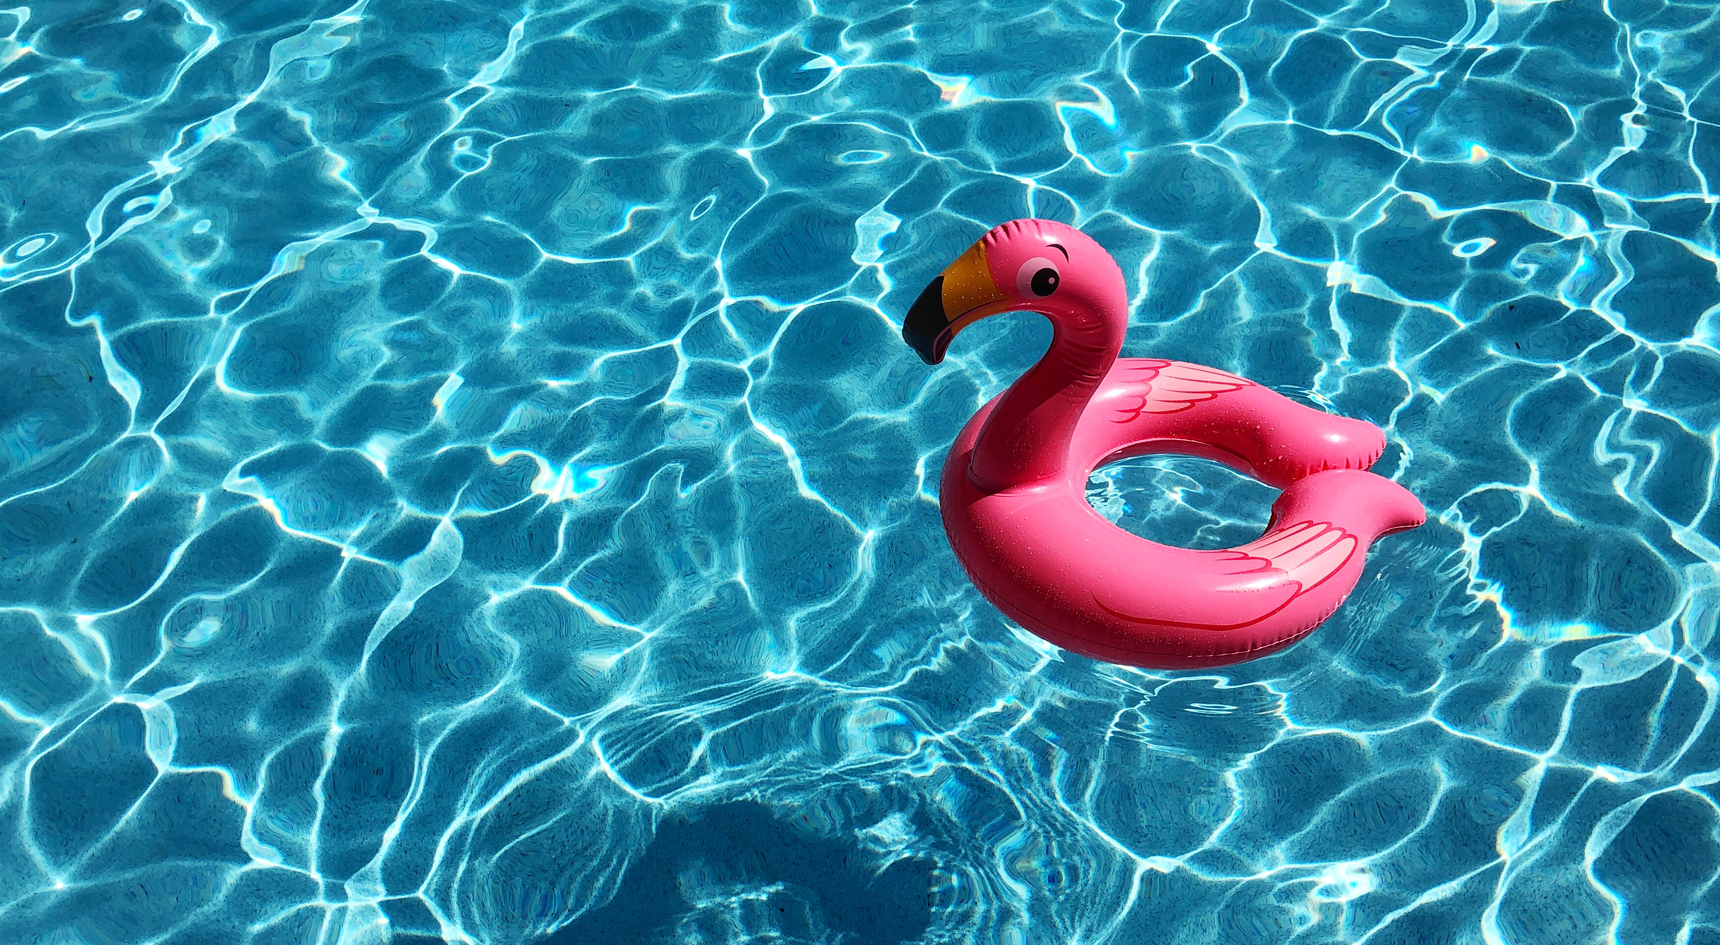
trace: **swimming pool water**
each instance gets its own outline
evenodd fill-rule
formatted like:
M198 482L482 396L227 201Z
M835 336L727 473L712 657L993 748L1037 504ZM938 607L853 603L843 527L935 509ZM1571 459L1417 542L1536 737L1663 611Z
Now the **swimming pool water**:
M1720 943L1715 633L1720 620L1720 311L1714 181L1720 178L1720 13L1695 0L1131 0L685 3L61 2L0 10L0 788L0 941L38 943L998 942L1003 943ZM1049 329L1030 315L982 323L932 370L899 341L900 317L923 284L990 225L1027 214L1075 223L1114 252L1134 298L1126 352L1211 363L1390 430L1379 466L1425 500L1429 523L1380 543L1350 604L1289 652L1218 673L1142 673L1060 653L1010 625L963 579L937 521L936 474L960 424L1043 352ZM1159 460L1101 470L1089 490L1095 507L1136 533L1206 548L1246 541L1263 526L1272 491L1205 463Z

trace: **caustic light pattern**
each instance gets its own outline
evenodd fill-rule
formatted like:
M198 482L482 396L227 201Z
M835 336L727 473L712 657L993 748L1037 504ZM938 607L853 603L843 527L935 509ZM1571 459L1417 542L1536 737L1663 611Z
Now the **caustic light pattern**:
M1720 159L1720 13L1696 0L1132 0L687 3L67 1L0 10L0 941L29 943L856 942L1720 943L1715 632L1720 619L1720 352L1715 208ZM992 224L1029 215L1075 224L1118 256L1133 300L1126 355L1204 363L1388 429L1381 471L1424 500L1430 523L1380 546L1351 601L1315 635L1281 654L1216 675L1142 673L1059 653L1005 622L964 580L939 526L935 473L961 424L1044 351L1049 329L1033 316L988 320L934 373L899 341L900 319L920 287ZM1260 535L1272 491L1205 463L1159 460L1102 468L1089 483L1093 507L1132 532L1194 547L1240 546Z

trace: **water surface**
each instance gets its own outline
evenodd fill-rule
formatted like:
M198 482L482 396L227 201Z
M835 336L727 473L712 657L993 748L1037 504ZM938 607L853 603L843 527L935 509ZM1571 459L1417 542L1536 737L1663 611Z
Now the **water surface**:
M37 943L731 942L1622 943L1720 943L1715 632L1720 620L1720 352L1714 180L1720 179L1720 16L1708 2L1405 0L651 4L148 2L133 6L67 0L0 11L0 482L0 940ZM936 475L956 430L1043 352L1050 331L1031 315L986 321L930 370L898 339L899 318L924 283L992 224L1029 215L1077 224L1116 254L1134 299L1126 352L1210 363L1389 430L1380 466L1425 500L1430 523L1380 544L1351 603L1298 647L1221 673L1146 673L1067 656L1011 626L965 582L937 521ZM1182 544L1221 548L1259 533L1272 491L1201 462L1158 460L1101 471L1092 501L1127 529Z

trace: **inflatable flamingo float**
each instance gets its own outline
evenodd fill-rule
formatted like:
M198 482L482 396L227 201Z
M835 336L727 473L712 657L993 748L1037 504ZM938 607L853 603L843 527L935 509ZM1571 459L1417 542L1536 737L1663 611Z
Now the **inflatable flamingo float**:
M929 364L938 364L956 333L981 318L1012 311L1042 312L1054 324L1054 340L1040 361L968 422L948 454L941 485L942 519L957 558L982 594L1022 626L1061 647L1103 660L1157 670L1236 664L1282 649L1308 634L1340 606L1361 576L1366 549L1380 536L1422 524L1426 512L1406 488L1366 470L1384 450L1384 433L1369 423L1322 413L1235 375L1211 368L1160 359L1118 359L1129 315L1124 279L1115 261L1093 240L1063 223L1028 219L998 225L967 250L922 292L905 318L902 337ZM1177 549L1137 538L1102 518L1085 500L1090 471L1110 461L1150 453L1180 453L1221 461L1282 491L1263 537L1230 550Z

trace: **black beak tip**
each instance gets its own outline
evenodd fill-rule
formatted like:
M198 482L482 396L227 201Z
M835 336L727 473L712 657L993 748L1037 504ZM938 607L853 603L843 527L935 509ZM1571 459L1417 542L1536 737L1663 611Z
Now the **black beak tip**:
M903 333L903 339L927 365L936 365L942 362L947 343L939 344L937 339L915 334L904 328Z
M950 338L948 331L949 321L944 310L942 300L943 277L939 276L926 287L912 305L904 320L902 331L904 341L929 365L936 365L942 361Z

